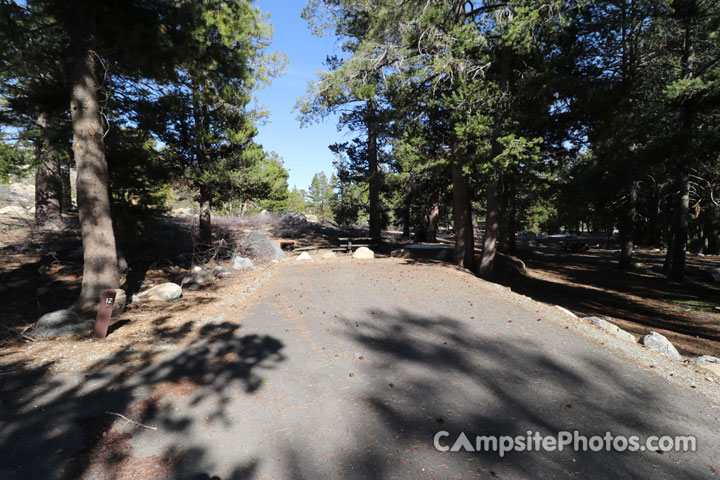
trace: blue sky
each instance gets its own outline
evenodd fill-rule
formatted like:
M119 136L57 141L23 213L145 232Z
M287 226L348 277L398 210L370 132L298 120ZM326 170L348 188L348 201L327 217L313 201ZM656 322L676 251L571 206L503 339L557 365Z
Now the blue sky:
M316 72L324 69L323 63L326 57L335 51L336 39L332 37L318 37L313 35L300 15L305 4L305 0L259 0L256 4L262 12L270 14L274 29L272 49L284 52L289 62L285 75L274 80L270 86L258 92L257 97L271 112L269 123L259 127L258 141L268 151L274 150L283 157L285 165L290 174L288 182L290 187L307 188L315 172L324 171L329 175L332 171L333 154L328 150L328 145L341 141L347 141L350 137L336 130L336 116L328 117L321 123L301 129L294 106L297 100L307 89L308 82L314 79Z

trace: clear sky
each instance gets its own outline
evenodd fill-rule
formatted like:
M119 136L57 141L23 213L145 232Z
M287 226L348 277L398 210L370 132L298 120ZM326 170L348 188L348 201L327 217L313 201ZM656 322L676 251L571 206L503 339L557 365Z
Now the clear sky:
M332 171L333 155L327 146L340 141L348 141L350 137L337 131L335 116L329 117L321 123L301 129L294 106L297 100L306 90L309 81L313 80L317 71L324 69L323 63L326 57L335 51L336 38L332 37L318 37L313 35L300 15L305 4L305 0L260 0L255 3L263 13L269 13L274 27L273 49L285 52L289 62L285 75L274 80L270 86L258 92L259 101L272 112L268 124L260 127L257 139L267 152L273 150L283 157L285 166L290 174L288 185L306 189L315 173L325 171L329 176Z

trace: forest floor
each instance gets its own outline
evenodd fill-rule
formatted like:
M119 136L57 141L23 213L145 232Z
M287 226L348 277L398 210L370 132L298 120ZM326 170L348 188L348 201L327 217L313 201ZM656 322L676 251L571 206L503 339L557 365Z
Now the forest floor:
M611 250L593 249L587 252L569 253L555 247L548 246L524 251L519 255L526 264L528 275L507 280L503 282L517 292L546 303L563 306L581 317L594 316L603 317L637 336L644 335L651 329L666 336L678 349L682 355L711 355L720 357L720 284L709 281L706 271L720 267L720 256L700 256L688 254L687 278L683 283L669 281L662 275L663 253L654 249L640 249L635 252L635 258L639 265L631 271L622 271L617 266L617 253Z

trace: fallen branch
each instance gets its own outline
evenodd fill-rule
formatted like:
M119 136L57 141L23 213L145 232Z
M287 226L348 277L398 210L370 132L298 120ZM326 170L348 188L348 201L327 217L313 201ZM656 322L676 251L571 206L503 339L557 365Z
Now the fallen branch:
M157 430L157 427L148 426L135 421L128 418L121 414L113 412L104 412L107 414L117 416L131 423L141 427L153 430Z
M25 335L25 332L19 333L12 329L4 325L0 324L0 325L8 331L15 335L18 339L22 338L23 339L32 342L37 341L33 338L29 336Z

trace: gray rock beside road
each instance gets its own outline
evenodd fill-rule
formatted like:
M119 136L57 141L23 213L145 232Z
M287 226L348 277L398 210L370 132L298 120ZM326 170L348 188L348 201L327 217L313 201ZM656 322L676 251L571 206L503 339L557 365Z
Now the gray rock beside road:
M717 375L720 375L720 358L712 356L707 355L703 355L689 360L689 363L696 366L702 367L709 370Z
M114 310L118 312L123 312L125 309L127 303L127 299L126 292L122 289L115 289L116 297L115 296Z
M0 215L7 215L23 217L29 216L31 215L28 211L23 208L19 206L7 206L0 209Z
M182 289L179 285L169 282L151 288L134 296L133 301L160 301L164 302L176 299L182 296Z
M640 343L648 347L659 352L668 357L677 360L682 360L682 357L672 343L665 337L657 332L652 331L640 339Z
M255 266L252 261L248 258L240 256L235 256L233 259L233 270L255 270Z
M80 333L88 333L92 331L94 323L92 320L85 320L72 310L59 310L43 315L37 322L35 328L35 335L42 338L47 337L52 338L77 334Z
M604 330L616 336L617 337L630 342L635 343L636 341L635 337L632 334L605 320L597 317L587 317L583 319Z
M270 260L284 258L286 257L285 252L273 242L270 238L263 234L258 232L251 232L242 243L239 248L240 253L246 256L263 260Z

